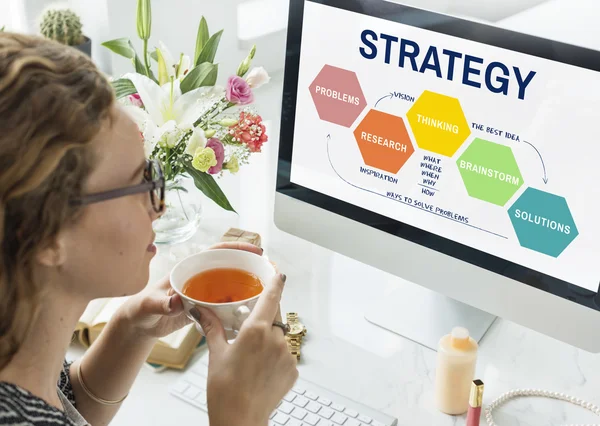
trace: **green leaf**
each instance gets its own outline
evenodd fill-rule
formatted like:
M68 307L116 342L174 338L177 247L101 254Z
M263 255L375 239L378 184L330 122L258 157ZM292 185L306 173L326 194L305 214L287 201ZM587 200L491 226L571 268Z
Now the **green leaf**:
M158 56L156 51L154 51L150 53L150 57L154 60L158 62Z
M202 49L195 62L195 65L199 65L205 62L213 63L214 59L215 58L223 31L221 30L214 34L210 38Z
M189 160L183 158L182 163L186 170L194 180L195 186L201 191L210 199L225 210L237 213L233 208L225 195L214 179L211 174L203 173L193 167Z
M146 68L137 55L135 55L135 56L132 60L133 63L135 68L136 73L148 76Z
M207 22L203 15L200 22L198 30L194 59L194 64L197 64L198 58L200 54L209 40L209 32Z
M106 47L115 53L125 57L129 59L133 59L136 55L135 50L129 39L125 38L119 38L102 43L102 46Z
M112 85L115 91L116 97L118 99L137 93L137 91L133 83L128 79L122 78L112 81Z
M208 86L214 86L216 82L218 73L218 64L213 64L206 62L193 68L185 77L181 82L180 87L182 94L201 87Z
M153 74L151 70L149 75L143 63L137 54L135 49L133 45L129 39L125 38L119 38L102 43L102 45L106 47L115 53L131 60L134 66L136 73L144 75L156 81L156 79Z
M0 32L4 32L5 28L5 26L3 26L0 28Z
M169 187L166 189L171 190L179 190L187 193L188 191L187 189L181 186L172 186L174 187Z

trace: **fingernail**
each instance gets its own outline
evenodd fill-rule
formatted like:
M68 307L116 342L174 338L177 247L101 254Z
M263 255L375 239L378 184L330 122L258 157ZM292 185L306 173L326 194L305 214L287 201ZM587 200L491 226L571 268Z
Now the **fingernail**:
M197 308L191 308L189 312L192 317L198 322L200 322L201 316L199 310L195 309Z
M262 247L260 248L261 254L262 255L264 253L264 249Z
M168 307L169 311L172 311L172 301L174 296L172 296L174 295L170 296L168 304Z
M283 283L285 283L287 278L285 274L281 273L283 274L280 274L280 279L281 279Z

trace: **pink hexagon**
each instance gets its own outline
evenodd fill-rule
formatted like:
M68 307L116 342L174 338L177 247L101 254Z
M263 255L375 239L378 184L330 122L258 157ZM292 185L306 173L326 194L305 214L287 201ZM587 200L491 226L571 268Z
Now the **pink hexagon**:
M316 107L319 116L322 120L347 127L350 127L367 105L366 100L357 77L355 73L350 71L329 65L325 65L310 86L310 92Z

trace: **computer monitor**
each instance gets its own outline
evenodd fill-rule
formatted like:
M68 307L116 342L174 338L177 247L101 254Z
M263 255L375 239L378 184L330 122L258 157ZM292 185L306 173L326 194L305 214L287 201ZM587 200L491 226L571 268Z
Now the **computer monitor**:
M468 325L480 339L497 315L588 351L600 353L600 200L597 165L600 154L596 128L600 122L600 52L382 0L290 0L290 4L274 223L281 229L396 277L406 293L386 297L387 308L366 309L366 319L434 348L441 331L455 325ZM401 313L410 308L427 316L408 327Z

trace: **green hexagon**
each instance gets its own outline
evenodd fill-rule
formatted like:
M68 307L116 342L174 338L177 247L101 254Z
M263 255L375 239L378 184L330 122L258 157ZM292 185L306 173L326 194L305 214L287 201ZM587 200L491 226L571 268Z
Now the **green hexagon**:
M523 178L510 147L485 140L477 138L469 146L456 162L467 191L470 196L502 207L508 202L524 183Z

